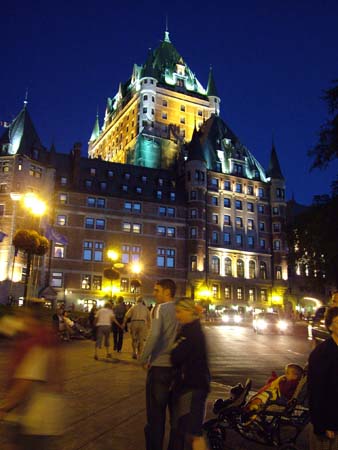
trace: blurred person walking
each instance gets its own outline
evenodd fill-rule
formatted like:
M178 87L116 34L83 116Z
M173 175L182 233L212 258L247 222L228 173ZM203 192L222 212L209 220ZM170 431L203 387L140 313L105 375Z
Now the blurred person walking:
M121 325L123 324L125 315L127 311L127 308L124 302L124 298L120 295L117 299L117 305L113 307L113 311L118 325L113 322L112 324L112 328L114 343L114 351L121 352L123 344L124 326L122 328Z
M146 336L147 327L150 322L150 313L148 309L143 303L143 299L140 295L137 299L136 304L129 309L124 317L123 326L124 327L130 318L130 330L132 338L132 343L133 353L132 358L135 359L141 355L143 351L144 343Z
M168 405L171 387L174 377L174 373L170 358L170 350L175 340L178 323L176 319L175 310L174 298L176 291L176 286L173 280L169 279L163 279L156 282L154 289L154 296L157 304L153 310L150 332L147 338L143 352L139 360L142 365L148 370L146 384L146 401L147 423L145 427L146 450L162 450L165 430L166 412Z
M106 349L106 357L108 358L112 357L112 356L109 350L110 344L110 333L111 327L113 322L120 327L120 325L115 318L112 308L111 303L107 302L104 307L98 310L95 316L96 333L96 337L94 359L98 361L98 349L101 349L102 345L102 341L104 338L104 345Z
M188 298L183 298L176 301L176 317L181 326L171 353L171 361L176 371L172 394L172 432L171 441L168 450L207 450L207 445L203 435L203 425L205 414L207 397L210 390L210 376L205 336L200 321L203 310Z
M18 325L18 330L10 364L5 397L0 404L0 418L6 422L12 448L16 450L48 450L52 444L54 449L56 436L61 434L63 430L64 414L64 407L62 395L63 373L63 362L56 333L49 321L43 319L46 312L40 303L29 302L29 307L25 309L21 317L17 317Z
M331 337L317 346L311 353L309 358L308 375L308 385L310 416L313 429L310 435L310 450L338 450L338 416L337 412L338 398L338 306L330 307L325 316L325 324L331 334Z

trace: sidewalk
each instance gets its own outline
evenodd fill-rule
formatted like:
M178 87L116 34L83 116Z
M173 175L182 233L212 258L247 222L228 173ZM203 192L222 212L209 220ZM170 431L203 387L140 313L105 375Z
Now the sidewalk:
M65 373L65 394L67 402L67 425L59 447L64 450L145 450L143 428L146 420L145 409L145 383L146 373L131 357L131 347L130 336L126 333L123 352L114 354L114 358L110 360L103 358L96 362L93 357L94 343L90 341L75 341L61 344L64 350L66 366ZM228 432L226 450L262 449L266 448L245 441L232 432ZM212 389L208 402L208 417L212 417L211 408L214 400L219 397L226 397L229 391L229 387L213 382ZM0 345L0 396L2 397L7 362L6 341L2 341ZM6 439L3 432L3 426L0 425L0 448L3 448ZM303 443L298 447L305 450L308 446Z

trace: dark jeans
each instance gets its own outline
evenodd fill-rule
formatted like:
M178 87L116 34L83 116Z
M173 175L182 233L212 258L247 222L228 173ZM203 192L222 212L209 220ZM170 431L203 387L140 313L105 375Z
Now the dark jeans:
M114 350L121 351L123 344L123 336L124 330L119 327L114 323L112 324L112 328L114 343ZM121 324L123 323L123 319L115 319Z
M159 367L153 366L148 370L146 385L146 398L147 424L145 428L146 450L162 450L165 430L166 411L169 401L170 391L173 379L173 369L170 367Z

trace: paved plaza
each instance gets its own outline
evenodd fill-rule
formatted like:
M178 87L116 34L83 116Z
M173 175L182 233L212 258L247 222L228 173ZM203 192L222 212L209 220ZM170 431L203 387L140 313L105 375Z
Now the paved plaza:
M119 353L114 353L112 361L104 358L94 361L93 355L94 343L90 341L74 341L62 343L65 359L65 395L67 403L66 413L67 423L64 434L61 439L61 450L145 450L143 431L145 420L145 383L146 373L131 357L131 347L130 336L126 333L123 351ZM229 433L226 448L230 450L259 449L265 448L240 439L233 433ZM0 396L3 394L5 374L8 360L7 340L0 340ZM213 382L208 404L208 416L212 415L210 411L214 399L220 396L226 396L229 387ZM0 424L0 448L4 447L6 439ZM299 448L307 448L304 442Z

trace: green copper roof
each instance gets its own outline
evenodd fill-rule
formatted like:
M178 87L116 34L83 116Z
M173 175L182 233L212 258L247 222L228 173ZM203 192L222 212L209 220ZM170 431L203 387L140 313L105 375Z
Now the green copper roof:
M210 67L209 76L208 80L207 91L206 92L208 96L211 96L218 97L218 93L216 87L216 86L213 75L212 67Z
M270 160L269 165L267 172L267 175L271 178L284 180L284 179L280 166L277 154L274 143L272 145Z
M97 113L96 117L92 133L90 138L90 142L94 141L98 138L100 134L99 119L98 115Z
M38 150L43 149L40 139L36 131L30 116L26 107L26 102L25 105L6 131L0 139L0 151L2 148L2 154L7 154L11 155L18 154L25 154L30 155L33 149Z
M233 163L240 164L243 166L243 176L250 179L255 178L265 182L267 181L266 175L264 169L247 148L241 144L237 137L219 116L212 114L210 118L204 123L198 132L194 133L192 141L188 145L188 160L205 160L207 169L218 171L220 170L224 173L234 173Z

